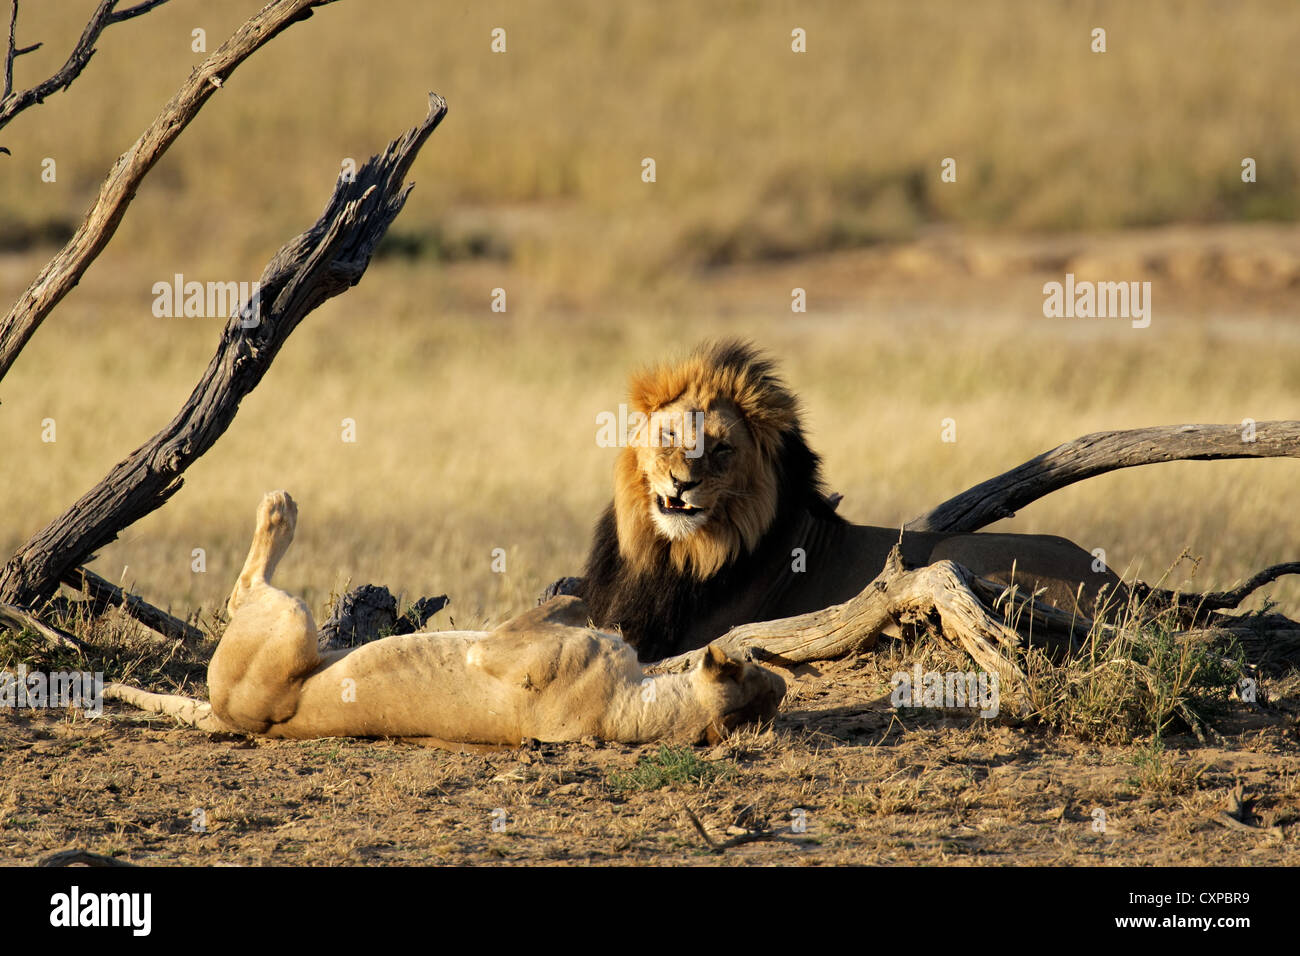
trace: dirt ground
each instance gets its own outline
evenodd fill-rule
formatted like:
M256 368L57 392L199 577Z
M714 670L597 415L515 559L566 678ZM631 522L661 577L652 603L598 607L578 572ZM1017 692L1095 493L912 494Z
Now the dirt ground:
M1235 704L1214 727L1222 736L1203 746L1190 736L1165 737L1165 753L1153 756L1150 746L1097 746L1006 719L892 708L888 696L890 673L912 666L906 651L801 669L773 729L744 731L723 745L667 754L692 765L696 778L663 784L635 768L664 762L661 748L577 743L484 753L454 753L403 742L330 739L298 742L209 735L107 704L103 718L29 712L0 719L0 864L30 864L55 851L76 847L146 865L602 864L783 865L860 864L1205 865L1300 864L1300 680L1295 675L1269 685L1270 701L1261 708ZM1238 781L1253 804L1252 832L1217 822Z
M481 753L454 753L398 741L326 740L291 742L205 734L110 703L100 719L69 712L0 711L0 865L30 865L57 851L75 847L144 865L582 864L615 865L1007 864L1054 865L1300 865L1300 671L1281 669L1264 682L1267 704L1228 703L1205 743L1172 728L1157 745L1145 734L1106 745L1002 716L988 721L969 712L896 710L889 701L890 676L921 659L927 670L969 666L932 660L930 648L911 646L787 673L788 696L772 729L749 730L713 749L680 750L580 743ZM1254 494L1226 509L1201 508L1229 523L1206 530L1205 553L1239 547L1221 580L1290 556L1284 474L1249 471ZM180 650L144 637L107 650L96 667L115 679L201 696L209 646ZM1180 507L1176 520L1150 513L1152 494L1113 483L1104 509L1083 502L1065 516L1045 513L1044 526L1075 530L1111 513L1152 549L1186 545L1193 516ZM347 559L326 552L328 534L299 545L290 567L318 584L344 567L391 583L389 568L358 558L365 527L339 539ZM824 258L801 268L825 270L825 286L891 289L900 272L897 251ZM935 308L985 299L975 279L947 275L961 255L942 243L919 243L910 252L944 282L922 277ZM449 567L444 585L471 610L493 596L441 552L393 555L399 565ZM786 289L798 278L775 269L716 281L719 300L742 306L746 296ZM1289 361L1282 338L1262 352L1235 338L1231 354L1249 365L1255 379ZM557 569L539 566L492 605L501 615L526 605ZM240 541L210 550L236 562L243 552L245 510L205 505ZM450 556L492 538L469 514L459 534L435 529ZM1182 403L1141 421L1232 420L1236 413ZM861 486L836 481L851 501L879 506L880 491L903 482L887 475ZM1289 286L1249 291L1262 316L1281 315ZM1250 808L1245 827L1222 822L1238 784ZM1096 426L1060 413L1050 432L1063 439ZM1164 484L1160 494L1174 500L1218 500L1187 485ZM1251 408L1290 407L1290 384L1281 384ZM996 455L980 444L980 477L1024 453ZM1242 290L1229 285L1182 292L1216 302ZM582 542L580 529L547 526L546 540ZM512 488L500 498L531 509L536 496ZM596 508L576 502L574 528L583 528ZM148 539L141 533L127 542L135 566ZM1299 249L1293 230L1271 244L1278 250ZM181 609L203 604L161 588ZM176 546L188 575L191 538ZM1079 269L1068 249L1052 267ZM898 301L917 302L916 285L904 285ZM1018 252L1009 240L1003 256L1013 273ZM852 444L847 436L830 434L828 449ZM923 501L943 498L938 488L917 491ZM82 637L101 647L99 623ZM1219 230L1214 241L1229 249L1233 234ZM1130 425L1108 406L1104 422ZM1177 244L1161 233L1142 246ZM213 566L214 580L229 581L231 571ZM312 520L329 529L325 505ZM1188 468L1183 480L1212 478ZM543 549L525 540L520 553Z

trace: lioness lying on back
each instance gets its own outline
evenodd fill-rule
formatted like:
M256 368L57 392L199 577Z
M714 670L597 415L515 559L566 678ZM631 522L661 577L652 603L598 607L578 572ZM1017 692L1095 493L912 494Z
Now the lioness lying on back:
M741 723L772 718L785 691L780 677L756 665L737 663L713 648L689 674L645 677L632 649L618 637L588 627L586 606L574 597L560 597L487 632L455 631L387 637L349 650L320 653L315 623L306 603L271 585L270 578L293 538L298 508L286 492L269 492L259 506L252 548L228 603L231 619L208 667L210 704L118 685L106 686L105 693L152 711L173 714L206 729L229 729L287 738L345 736L430 738L448 742L517 745L521 740L566 741L590 736L627 743L662 740L715 742Z

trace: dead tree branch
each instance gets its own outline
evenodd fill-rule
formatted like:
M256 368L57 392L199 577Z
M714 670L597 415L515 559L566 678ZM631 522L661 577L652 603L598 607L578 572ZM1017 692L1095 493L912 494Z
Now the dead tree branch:
M1182 425L1094 433L1063 444L1003 474L975 486L907 522L907 531L974 532L1002 518L1012 517L1017 510L1053 492L1081 480L1123 468L1170 461L1282 457L1300 457L1300 421L1257 422L1251 440L1244 439L1242 425Z
M1028 644L1021 634L994 618L975 591L977 578L952 560L906 570L896 546L881 573L859 594L845 603L791 618L749 624L734 628L712 643L737 659L789 666L805 662L832 659L873 648L881 635L901 624L937 623L942 636L967 652L986 672L997 673L1006 692L1022 687L1026 676L1010 655ZM684 670L694 665L704 650L698 650L652 664L652 671L667 672ZM1039 620L1046 624L1055 617L1030 597L1024 599L1025 610L1031 614L1046 610ZM978 587L999 592L1007 590L986 581Z
M162 505L181 487L183 471L214 444L233 420L242 399L258 384L283 344L304 317L322 303L360 281L374 249L405 202L411 187L403 181L418 151L446 113L446 101L432 93L427 117L362 166L350 180L340 177L324 213L311 228L285 245L270 262L260 278L260 304L248 303L225 325L218 349L186 403L168 425L111 470L104 479L18 551L0 573L0 599L27 606L50 594L69 571L114 538L121 530Z
M90 599L95 613L100 613L108 607L118 607L141 623L167 638L193 644L201 642L204 636L200 629L155 607L136 595L130 594L93 572L83 567L74 567L60 577L62 582L86 594Z
M37 47L24 49L20 53L16 47L16 39L15 35L18 10L18 0L11 0L11 17L6 52L4 72L4 82L3 91L0 95L0 103L8 97L12 89L13 63L16 56L31 52Z
M1184 627L1191 627L1208 622L1213 622L1224 611L1237 608L1258 589L1288 574L1300 574L1300 562L1287 562L1266 568L1255 574L1239 587L1224 591L1199 593L1153 587L1139 581L1131 586L1137 597L1154 608L1161 610L1178 610L1177 618Z
M334 0L275 0L252 17L196 69L129 150L120 157L102 185L98 197L72 238L48 263L0 323L0 380L5 375L38 327L63 297L78 284L85 272L113 236L142 180L213 94L245 59L295 22L311 16L313 8ZM119 13L123 19L152 9L146 1ZM95 17L113 16L114 1L102 0ZM0 127L8 118L4 106L0 104Z
M85 646L81 641L66 631L43 622L25 609L5 603L0 603L0 626L17 631L29 629L41 637L49 644L56 647L64 647L84 653Z
M6 56L4 88L0 98L0 129L19 113L35 104L43 103L47 96L59 90L66 90L86 67L95 51L94 45L105 28L110 25L134 18L166 3L168 0L146 0L126 9L116 10L119 0L102 0L94 12L68 59L55 74L33 87L19 92L13 92L13 62L16 57L32 52L42 46L40 42L24 48L17 48L15 36L18 13L18 0L11 0L11 16Z
M897 546L880 574L857 596L841 604L790 618L752 623L730 630L712 643L736 659L785 666L838 658L873 648L882 634L896 633L899 626L931 625L937 636L963 651L988 673L997 673L1003 694L1024 706L1027 676L1020 665L1024 652L1032 645L1054 661L1079 648L1095 626L1114 634L1120 627L1065 613L1025 593L979 577L951 560L913 569L904 568ZM1300 646L1300 625L1278 615L1263 621L1226 618L1205 631L1180 631L1181 639L1210 639L1232 636L1243 642L1278 646L1262 648L1276 657L1293 659ZM1243 587L1209 596L1220 604L1247 597L1253 588L1294 567L1286 564L1260 573ZM651 672L683 672L698 663L704 648L651 664ZM1122 627L1141 627L1167 610L1139 605Z
M78 848L70 848L47 855L40 860L37 865L41 867L69 867L79 865L90 867L136 867L133 863Z

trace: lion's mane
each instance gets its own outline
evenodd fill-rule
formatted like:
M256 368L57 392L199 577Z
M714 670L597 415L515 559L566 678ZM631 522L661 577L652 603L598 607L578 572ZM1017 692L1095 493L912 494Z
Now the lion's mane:
M642 660L654 660L676 651L677 636L693 621L736 588L752 587L755 569L771 563L788 527L803 515L840 523L824 492L819 458L805 442L798 400L776 373L774 364L749 343L735 340L703 345L681 361L650 367L630 377L629 408L647 416L672 404L689 389L706 402L726 399L738 408L753 441L756 459L742 471L750 485L745 494L728 500L719 519L684 540L670 541L658 533L648 514L649 487L634 448L622 448L616 465L614 498L597 523L580 594L591 608L593 620L603 626L617 625Z

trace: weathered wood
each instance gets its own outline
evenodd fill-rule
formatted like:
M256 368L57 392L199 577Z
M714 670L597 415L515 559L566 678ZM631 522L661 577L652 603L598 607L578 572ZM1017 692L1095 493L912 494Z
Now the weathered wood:
M28 606L52 592L66 573L116 537L121 530L162 505L181 487L183 471L213 445L234 419L240 402L260 381L284 342L304 317L323 302L356 284L364 273L374 249L405 202L411 187L403 180L420 147L446 114L446 101L432 93L427 117L358 169L351 181L340 176L324 213L310 229L286 244L268 264L260 280L260 319L253 314L249 303L226 323L217 351L185 404L169 424L110 471L103 480L33 538L0 570L0 600Z
M71 239L48 263L0 323L0 379L3 379L28 340L56 305L80 281L84 273L113 236L142 180L213 94L245 59L295 22L310 17L313 8L334 0L274 0L252 17L196 69L127 152L121 155L102 185L96 201ZM103 0L94 17L111 16L114 4ZM0 110L0 125L19 106L6 100L10 113ZM121 13L123 17L142 11L143 3ZM89 33L97 21L93 18Z
M1254 424L1253 441L1244 441L1242 425L1182 425L1093 433L1063 444L1005 473L973 487L907 522L906 529L915 531L974 532L1063 487L1094 476L1128 467L1181 460L1214 460L1248 458L1300 457L1300 421L1269 421Z
M42 858L37 865L41 867L67 867L79 865L90 867L133 867L137 864L78 848L70 848L50 854Z
M58 90L66 90L85 68L95 51L94 44L107 26L133 18L164 4L168 0L144 0L131 7L120 10L116 9L121 0L101 0L69 57L62 67L47 79L28 89L17 92L13 92L13 63L16 57L33 52L41 47L41 42L21 48L16 45L16 30L19 5L17 0L11 0L11 16L5 63L3 92L0 92L0 129L16 115L32 105L42 103L47 96Z
M449 603L446 595L424 597L410 605L405 613L399 616L397 600L386 587L366 584L353 588L339 598L326 621L318 627L318 644L322 651L355 647L386 636L416 633L423 629L428 620Z
M1025 675L1006 653L1025 646L1025 639L1015 630L994 619L972 589L975 579L970 571L949 560L910 570L904 568L896 546L881 573L859 594L845 603L786 619L752 623L732 629L712 643L736 659L787 665L832 659L873 648L880 636L898 624L936 620L942 636L964 650L986 671L998 674L1004 691L1015 693L1024 683ZM649 669L660 672L680 671L695 665L704 649L659 661ZM1033 613L1038 603L1025 598L1027 612Z
M1239 587L1228 590L1201 594L1153 587L1137 581L1133 586L1136 596L1145 601L1150 601L1160 608L1183 608L1186 612L1182 618L1185 626L1189 627L1209 619L1217 612L1236 608L1258 589L1286 575L1300 573L1300 562L1288 562L1268 567L1253 575Z
M19 631L25 628L31 629L52 645L70 648L79 652L84 652L85 644L66 631L41 621L34 615L23 608L0 602L0 625Z
M1021 652L1031 644L1053 657L1075 651L1096 626L1111 634L1149 619L1141 606L1119 609L1139 616L1118 625L1067 614L1025 593L979 577L950 560L910 570L903 567L897 546L891 553L884 570L858 595L842 604L790 618L752 623L731 630L711 643L736 659L787 666L842 657L874 647L880 636L894 631L898 624L934 624L936 635L964 651L986 672L997 673L1003 700L1025 709L1026 676L1018 662ZM1178 631L1179 640L1220 640L1229 636L1258 649L1251 657L1292 663L1300 658L1300 625L1282 616L1230 618L1220 614L1210 628ZM1297 568L1293 565L1280 565L1256 574L1243 587L1208 595L1216 604L1227 606L1248 596L1255 588ZM703 648L653 663L646 670L661 673L681 672L695 666L707 649ZM1184 708L1183 715L1201 740L1202 733L1194 714ZM999 608L1012 625L1005 624L994 615ZM1168 609L1161 606L1150 617L1160 618Z
M199 644L205 637L200 629L167 613L145 601L136 595L130 594L86 568L74 567L61 576L62 582L86 594L91 600L94 611L98 614L109 607L117 607L147 627L170 639Z

